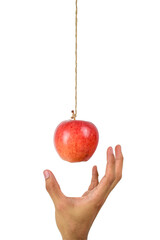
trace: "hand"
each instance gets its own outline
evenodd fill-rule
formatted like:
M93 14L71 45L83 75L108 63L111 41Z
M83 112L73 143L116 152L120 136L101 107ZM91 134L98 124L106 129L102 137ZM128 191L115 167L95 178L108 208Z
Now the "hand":
M98 173L96 165L92 168L92 176L91 183L87 191L80 197L68 197L63 194L57 181L55 177L51 171L47 170L44 171L44 175L46 180L46 188L52 199L54 203L55 207L55 212L56 222L59 230L62 236L63 240L86 240L90 229L94 220L109 194L116 185L120 180L122 176L123 156L121 150L121 146L117 145L115 148L115 156L114 156L112 147L107 148L107 164L105 174L99 184L98 177Z

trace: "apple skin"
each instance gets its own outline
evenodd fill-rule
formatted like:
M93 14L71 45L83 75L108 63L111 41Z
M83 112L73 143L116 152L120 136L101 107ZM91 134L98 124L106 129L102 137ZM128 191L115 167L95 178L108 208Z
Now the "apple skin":
M97 147L99 139L99 135L98 131L96 127L93 123L87 121L79 120L68 120L61 122L57 127L54 134L54 144L57 152L62 159L71 162L75 162L88 161L91 157L95 151Z

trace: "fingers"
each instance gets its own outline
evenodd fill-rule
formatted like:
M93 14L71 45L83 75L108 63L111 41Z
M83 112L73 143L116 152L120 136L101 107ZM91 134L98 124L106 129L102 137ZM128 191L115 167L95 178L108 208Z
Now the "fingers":
M114 156L112 147L109 147L107 150L107 163L105 175L106 179L107 182L109 183L113 181L114 181L115 175L115 158Z
M98 179L98 175L97 166L94 166L92 169L92 176L91 183L88 189L90 191L96 187L99 183Z
M119 145L118 144L115 148L115 156L116 160L115 171L115 179L110 188L110 193L111 191L117 184L121 179L122 177L123 161L123 155L121 150L121 146Z
M123 160L123 155L121 150L121 146L119 145L118 144L115 148L116 163L116 178L118 182L122 177Z
M100 193L100 196L104 196L115 179L115 158L114 156L112 147L109 147L107 150L107 164L106 168L105 175L100 182L99 186L97 187L100 189L98 189Z
M43 172L44 174L46 185L46 189L52 199L55 204L58 202L63 195L63 193L62 193L59 185L53 173L49 170L46 170Z
M122 176L123 158L123 156L121 150L121 146L119 145L118 144L115 148L115 155L114 157L113 150L110 146L107 150L107 163L105 175L102 179L98 187L99 192L99 196L106 199L108 195L111 191L116 185L120 180Z

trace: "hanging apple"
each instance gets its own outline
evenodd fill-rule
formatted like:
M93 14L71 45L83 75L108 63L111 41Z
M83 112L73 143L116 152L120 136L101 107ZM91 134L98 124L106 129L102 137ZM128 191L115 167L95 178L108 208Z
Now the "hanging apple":
M93 123L86 121L80 120L76 120L77 112L77 0L76 3L76 7L75 36L75 113L73 109L72 111L72 115L71 119L74 119L61 122L57 127L54 134L54 144L57 151L60 157L64 160L71 162L75 162L88 161L91 157L95 151L97 147L99 139L99 135L98 131L96 127Z
M95 151L97 147L99 138L99 134L97 129L95 125L92 123L87 121L77 120L67 120L62 122L57 126L57 127L54 134L54 144L57 151L60 157L64 160L71 162L78 162L85 161L89 160Z

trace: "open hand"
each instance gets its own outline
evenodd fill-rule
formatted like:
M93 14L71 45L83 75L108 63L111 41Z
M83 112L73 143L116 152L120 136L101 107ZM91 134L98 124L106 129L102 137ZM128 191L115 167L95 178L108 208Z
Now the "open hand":
M115 156L114 156L112 147L107 148L107 164L105 174L99 183L98 176L97 166L93 166L92 172L92 176L91 183L87 191L80 197L68 197L63 194L57 181L55 177L51 171L47 170L44 171L44 175L46 180L46 188L55 205L55 212L56 222L63 239L64 240L86 240L91 226L99 211L103 205L109 194L119 181L122 177L123 157L121 150L121 146L117 145L115 148Z

